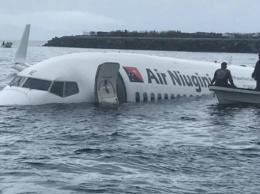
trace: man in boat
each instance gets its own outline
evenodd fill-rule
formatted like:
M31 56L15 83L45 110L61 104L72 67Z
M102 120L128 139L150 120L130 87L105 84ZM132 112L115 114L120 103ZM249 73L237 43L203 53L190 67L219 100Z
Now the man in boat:
M216 70L214 74L214 76L211 82L212 86L214 84L215 86L230 87L234 87L232 88L237 87L234 84L230 70L227 69L227 64L226 62L222 62L221 64L221 68ZM230 84L228 82L229 80Z
M256 80L256 90L260 91L260 52L258 55L259 58L255 66L255 68L252 74L252 78Z

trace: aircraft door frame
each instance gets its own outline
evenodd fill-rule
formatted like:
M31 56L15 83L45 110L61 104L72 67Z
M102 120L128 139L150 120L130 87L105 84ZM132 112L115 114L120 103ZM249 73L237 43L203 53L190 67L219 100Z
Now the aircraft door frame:
M95 92L95 98L97 103L118 103L119 101L117 95L117 79L119 71L120 66L119 63L107 62L102 64L98 66L95 78L95 88L94 86Z

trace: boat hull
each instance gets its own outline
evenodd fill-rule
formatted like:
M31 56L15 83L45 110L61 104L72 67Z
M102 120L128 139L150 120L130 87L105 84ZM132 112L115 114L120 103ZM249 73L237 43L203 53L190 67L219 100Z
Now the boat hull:
M1 47L6 48L11 48L12 46L12 42L6 42L4 45L3 43Z
M245 103L256 104L260 104L260 91L258 91L251 89L237 88L233 88L214 86L209 86L209 90L216 94L219 104L226 104Z

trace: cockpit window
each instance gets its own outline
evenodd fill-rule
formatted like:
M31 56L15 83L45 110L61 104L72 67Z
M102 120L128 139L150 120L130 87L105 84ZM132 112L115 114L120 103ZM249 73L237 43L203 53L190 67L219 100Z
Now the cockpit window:
M63 97L64 83L65 82L61 82L55 81L52 86L50 92L61 97Z
M77 83L73 82L65 82L65 88L64 97L70 96L75 94L79 93L79 91Z
M10 83L9 85L12 86L16 86L21 87L26 78L26 77L17 76L15 77L14 78Z
M39 90L48 91L49 88L51 84L51 81L43 80L32 78L28 78L22 87L26 88L35 89Z
M16 76L10 83L9 85L12 86L22 87L32 89L47 91L49 90L50 86L51 88L49 92L58 96L62 97L66 97L71 96L75 94L79 93L79 89L77 83L75 82L53 81L52 87L51 85L52 82L51 81L38 79L33 78L29 78L20 76Z
M76 82L68 82L54 81L50 90L50 93L52 93L58 96L62 97L66 97L79 93L79 91L78 86Z

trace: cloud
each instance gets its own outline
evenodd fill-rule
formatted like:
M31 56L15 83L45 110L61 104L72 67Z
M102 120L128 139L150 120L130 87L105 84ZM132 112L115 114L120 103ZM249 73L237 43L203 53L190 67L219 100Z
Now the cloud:
M79 11L51 11L34 12L30 13L30 12L12 15L0 13L0 18L7 18L0 21L0 30L9 26L10 29L14 29L18 27L23 28L25 24L32 24L32 29L39 30L40 31L35 33L43 33L52 34L52 37L56 36L73 35L77 35L82 34L83 30L88 31L95 30L93 31L100 30L104 30L120 24L121 21L102 15L95 14L87 12Z
M260 0L247 0L215 0L213 1L205 0L126 0L44 0L46 1L26 0L20 1L14 0L0 0L0 38L6 38L10 37L15 38L20 37L21 32L25 24L32 23L31 38L49 39L56 36L75 35L80 35L84 31L100 31L123 30L135 31L150 30L162 31L173 30L178 30L184 32L217 32L221 33L230 32L247 32L249 33L260 32L260 28L257 19L259 15L258 9L260 5Z
M112 26L120 23L119 21L105 16L93 14L87 12L77 11L45 11L43 12L25 13L17 15L0 15L1 18L7 18L0 22L0 26L9 25L18 26L22 26L26 23L30 23L36 27L51 30L49 31L69 30L72 28L78 29L82 29L82 26L88 26L93 29L100 28L105 28L112 25Z

